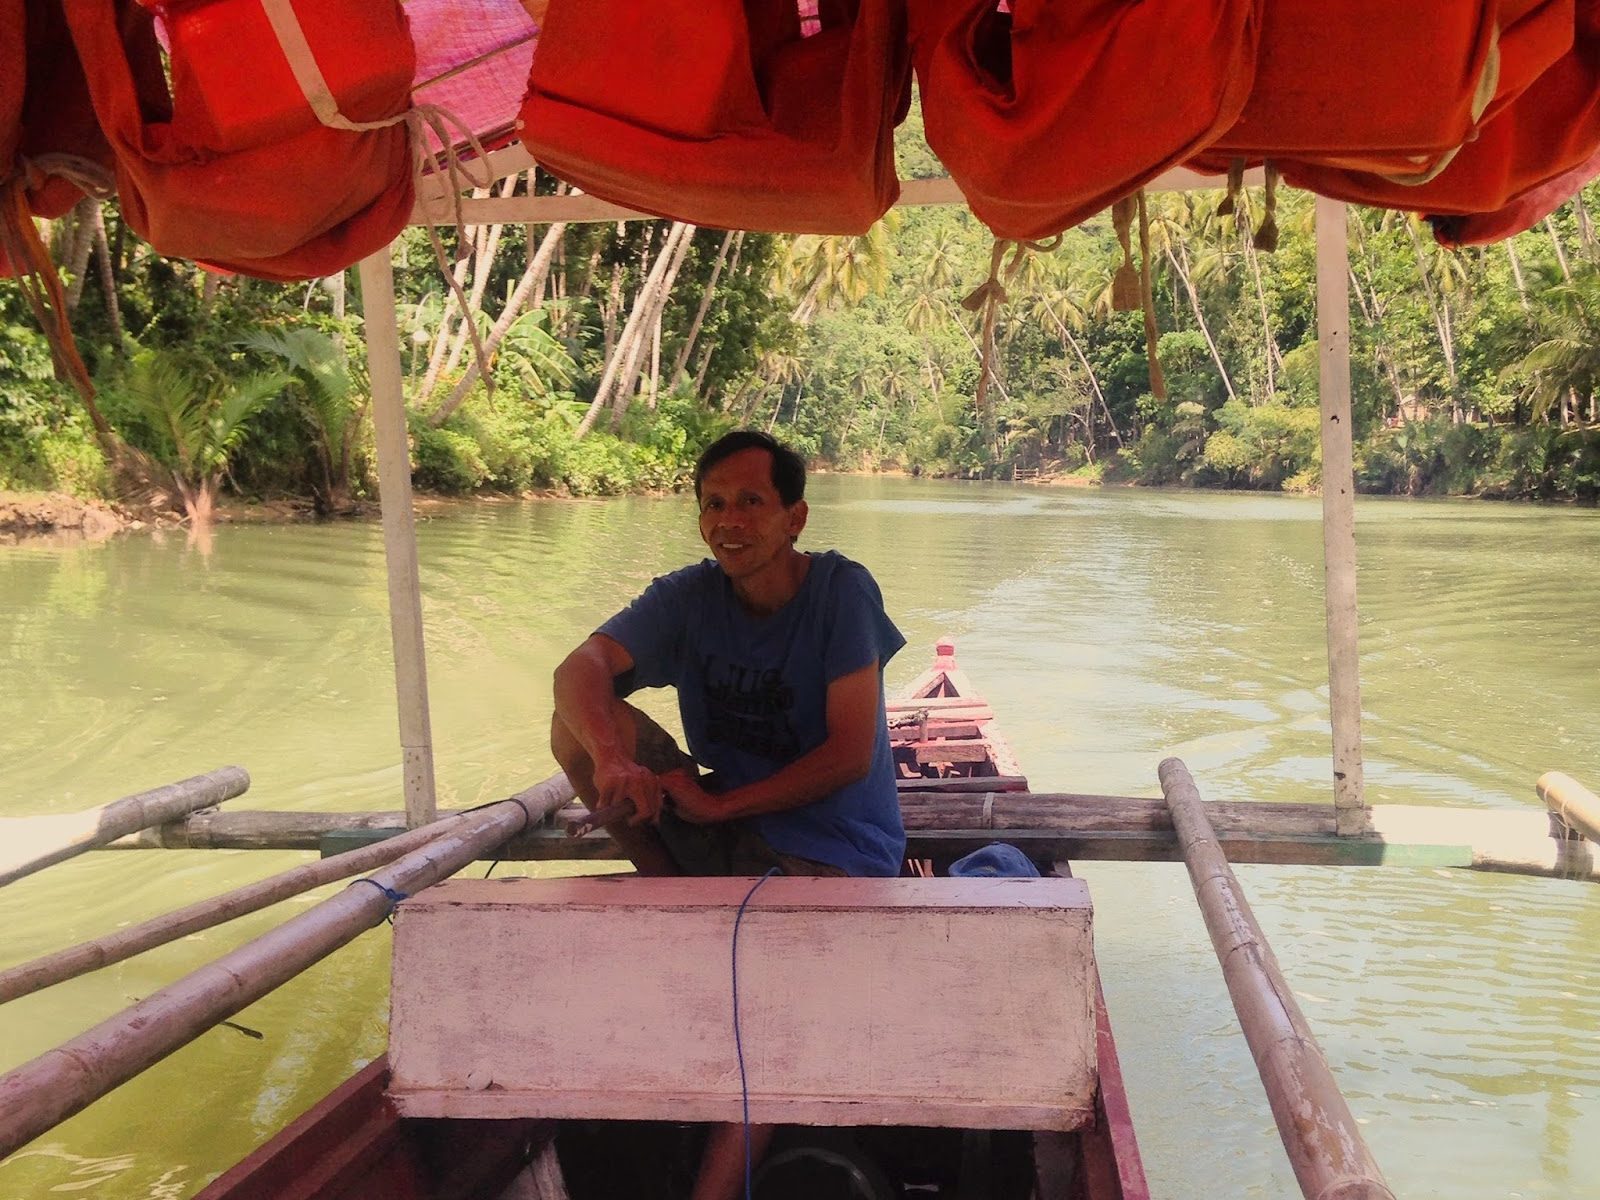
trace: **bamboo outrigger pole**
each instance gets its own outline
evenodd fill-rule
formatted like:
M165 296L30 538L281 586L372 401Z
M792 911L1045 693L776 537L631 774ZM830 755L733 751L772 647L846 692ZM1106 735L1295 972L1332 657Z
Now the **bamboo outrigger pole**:
M0 972L0 1004L115 963L194 932L219 925L330 882L381 867L460 827L470 814L462 813L385 840L282 872L219 896L211 897L133 926L62 950ZM539 794L563 794L570 801L573 791L559 772L531 790Z
M1567 827L1576 831L1592 842L1600 845L1600 798L1569 776L1560 772L1551 771L1541 775L1536 784L1536 790L1552 814Z
M1348 231L1345 203L1318 196L1315 205L1317 314L1320 371L1323 535L1325 562L1325 596L1335 804L1338 834L1350 835L1368 832L1370 822L1364 799L1358 648L1354 511L1353 440L1351 409Z
M127 797L88 811L65 815L15 819L5 824L6 851L0 865L0 887L43 869L146 828L183 818L198 810L211 807L246 792L250 782L248 774L242 767L229 766Z
M396 902L448 876L566 802L565 787L551 787L548 782L464 818L459 827L377 873L354 882L337 895L181 979L68 1042L0 1077L0 1158L5 1157L347 943L388 916Z
M367 342L395 670L407 824L412 829L435 821L437 808L420 591L420 578L412 501L411 471L390 247L386 247L359 263L364 325Z
M1282 1140L1304 1196L1311 1200L1394 1200L1257 923L1211 827L1194 781L1182 761L1172 757L1159 764L1159 779L1182 845L1188 871L1242 1028L1263 1082Z

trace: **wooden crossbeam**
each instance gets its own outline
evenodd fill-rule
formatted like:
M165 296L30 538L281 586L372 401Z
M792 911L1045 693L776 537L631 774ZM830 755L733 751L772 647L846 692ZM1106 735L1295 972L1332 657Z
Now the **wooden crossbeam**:
M612 222L630 220L659 220L657 216L582 194L463 198L460 211L467 225L564 222ZM903 180L897 208L966 204L957 183L948 177ZM456 207L435 183L420 191L409 222L415 225L452 225L456 221ZM1145 186L1148 191L1220 190L1226 186L1225 179L1180 167L1169 170ZM498 178L525 171L535 162L520 144L494 151L488 158L489 173ZM1265 181L1260 167L1246 173L1245 186L1260 186Z
M908 743L917 763L928 764L986 762L991 754L986 743L976 740L929 740Z
M1592 842L1550 838L1548 818L1542 808L1472 809L1419 806L1375 806L1372 834L1339 836L1332 804L1208 802L1206 811L1228 855L1234 862L1321 865L1453 866L1536 875L1600 880L1600 865ZM1152 798L1079 794L989 791L987 779L942 781L940 786L969 785L977 790L959 792L903 790L900 798L913 856L935 857L999 839L1025 844L1040 857L1173 861L1178 858L1177 843L1164 801ZM331 813L223 811L203 813L120 840L113 848L319 849L387 836L406 825L402 812ZM505 847L507 858L594 859L617 857L603 833L570 840L562 829L551 828L514 840Z

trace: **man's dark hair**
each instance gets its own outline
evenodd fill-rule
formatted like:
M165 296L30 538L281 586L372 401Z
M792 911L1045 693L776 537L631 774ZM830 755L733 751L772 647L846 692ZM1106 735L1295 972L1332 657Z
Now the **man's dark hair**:
M709 446L700 457L694 470L694 488L697 499L700 495L702 482L708 471L727 458L749 449L763 449L771 454L771 481L784 506L792 506L804 498L806 463L797 453L768 434L754 430L737 430L723 436Z

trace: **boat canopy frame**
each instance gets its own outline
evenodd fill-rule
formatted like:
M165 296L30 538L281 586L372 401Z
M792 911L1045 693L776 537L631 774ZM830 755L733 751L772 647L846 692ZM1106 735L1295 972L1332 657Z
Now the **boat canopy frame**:
M1324 582L1331 732L1332 797L1338 835L1357 836L1371 832L1371 814L1364 797L1361 736L1349 330L1349 275L1347 205L1319 196L1315 208L1317 324L1321 421ZM412 502L411 469L390 245L360 262L388 583L407 827L414 828L435 820L438 812L427 681L420 570ZM410 222L415 225L517 223L653 221L663 219L579 193L556 196L457 197L437 181L418 195ZM954 180L944 177L905 181L898 207L966 204ZM1225 179L1177 167L1147 185L1149 191L1213 190L1225 186ZM496 181L537 166L524 147L517 143L485 156L486 174ZM1261 182L1260 170L1246 174L1246 186Z

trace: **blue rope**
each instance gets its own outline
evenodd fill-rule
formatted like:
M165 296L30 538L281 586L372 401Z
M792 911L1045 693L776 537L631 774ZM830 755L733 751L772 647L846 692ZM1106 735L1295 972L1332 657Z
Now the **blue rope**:
M740 1028L738 970L738 941L740 925L747 906L758 889L772 876L780 873L780 868L772 867L752 885L740 905L736 915L732 940L732 1004L733 1026L741 1086L743 1123L745 1200L752 1200L752 1163L748 1083Z
M351 884L362 883L368 884L378 889L390 901L391 905L396 905L409 898L409 894L392 888L369 877L361 877L351 881Z
M460 815L464 815L493 807L498 804L508 802L516 804L523 812L525 820L523 832L535 825L536 823L527 804L522 800L519 794L488 802L462 810Z

